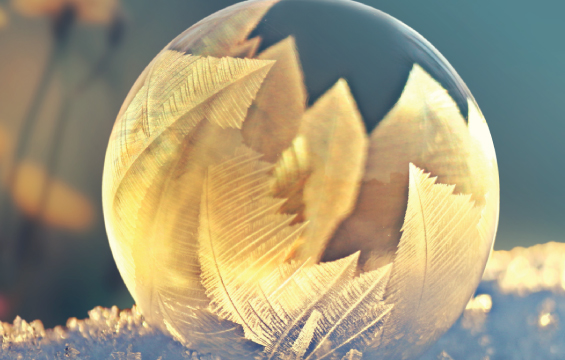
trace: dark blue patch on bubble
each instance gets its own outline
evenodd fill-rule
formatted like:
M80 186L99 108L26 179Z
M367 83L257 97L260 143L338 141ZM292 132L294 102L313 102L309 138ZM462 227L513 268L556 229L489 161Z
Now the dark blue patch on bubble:
M472 97L467 87L439 52L417 33L399 21L380 11L359 3L333 0L283 0L272 7L248 38L259 36L263 39L259 52L289 36L295 37L311 105L340 78L345 78L350 86L364 120L368 132L372 131L399 99L413 64L418 63L447 89L458 105L464 117L467 117L467 97Z

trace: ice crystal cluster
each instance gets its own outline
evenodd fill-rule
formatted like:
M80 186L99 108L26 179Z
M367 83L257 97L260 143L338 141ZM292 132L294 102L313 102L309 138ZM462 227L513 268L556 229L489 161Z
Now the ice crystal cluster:
M475 297L469 301L463 314L451 329L434 344L420 359L425 360L476 360L521 359L525 360L548 359L563 359L565 355L565 326L565 286L557 284L565 284L565 244L550 243L526 249L517 248L509 252L497 251L493 253ZM89 318L84 320L70 319L66 327L44 330L40 321L26 322L18 317L12 324L2 323L0 328L1 342L0 359L87 359L91 360L104 359L163 359L217 360L222 358L209 354L198 354L146 323L137 308L119 311L115 307L111 309L95 308L89 314ZM526 263L530 264L521 274L511 263ZM543 278L557 270L556 277L551 285Z
M150 63L133 87L118 116L108 145L103 182L104 214L113 255L122 276L147 323L182 343L186 348L231 359L409 359L420 353L456 321L478 284L492 246L498 218L498 173L492 140L484 118L470 94L446 61L421 39L419 43L435 55L435 65L445 69L435 78L428 62L413 59L400 82L379 87L378 92L393 93L397 87L402 90L383 117L374 121L363 110L366 104L355 96L354 76L346 74L331 79L320 96L312 97L307 80L315 75L304 70L309 61L299 44L310 33L297 30L276 42L258 30L269 14L292 0L245 2L211 16L180 35ZM377 12L372 21L386 23L394 36L417 36L405 26ZM355 13L360 9L348 2L311 2L317 6L336 6ZM331 53L317 64L322 69L331 65ZM449 85L464 90L457 97L445 89ZM401 48L407 54L415 51L406 39ZM371 67L368 73L385 70Z

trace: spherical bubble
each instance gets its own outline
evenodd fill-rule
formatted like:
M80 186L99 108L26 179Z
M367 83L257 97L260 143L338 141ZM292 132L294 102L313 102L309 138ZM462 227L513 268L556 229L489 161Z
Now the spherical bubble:
M479 282L494 239L498 219L499 197L497 163L488 127L469 90L448 63L426 40L402 23L377 10L350 1L266 0L241 3L209 16L177 37L152 61L134 85L119 114L108 147L103 185L105 217L113 254L125 282L147 320L191 348L233 359L261 357L267 359L395 359L414 357L447 330L462 312Z

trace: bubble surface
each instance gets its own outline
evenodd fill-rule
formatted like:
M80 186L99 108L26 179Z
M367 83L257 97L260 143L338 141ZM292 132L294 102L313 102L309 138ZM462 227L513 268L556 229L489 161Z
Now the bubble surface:
M208 17L178 36L152 61L133 86L119 114L108 146L103 183L104 212L112 251L123 279L148 323L158 327L191 349L230 358L301 359L411 358L420 353L452 325L465 308L481 278L496 232L499 203L498 172L492 140L483 116L468 89L446 60L427 42L407 26L377 10L348 1L263 1L242 2Z

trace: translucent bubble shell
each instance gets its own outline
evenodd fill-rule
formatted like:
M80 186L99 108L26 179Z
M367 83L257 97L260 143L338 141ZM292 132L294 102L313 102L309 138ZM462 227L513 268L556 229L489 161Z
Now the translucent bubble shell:
M450 327L463 310L479 282L494 239L498 219L499 195L497 163L488 127L469 90L444 58L424 39L402 23L377 10L350 1L264 0L240 3L208 17L178 36L152 61L133 86L119 114L108 146L103 183L104 212L113 255L127 286L148 322L159 327L190 348L232 359L404 359L416 356Z

